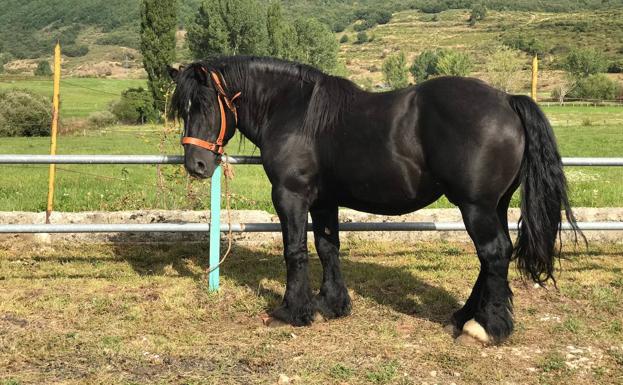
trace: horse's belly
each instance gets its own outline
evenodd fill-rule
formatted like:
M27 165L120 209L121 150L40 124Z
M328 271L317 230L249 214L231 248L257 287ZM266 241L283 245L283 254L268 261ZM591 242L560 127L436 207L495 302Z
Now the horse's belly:
M359 181L348 178L342 179L338 194L339 205L361 211L384 215L399 215L408 213L424 207L435 201L442 195L441 186L434 181L427 173L420 173L407 178L391 173L364 181Z

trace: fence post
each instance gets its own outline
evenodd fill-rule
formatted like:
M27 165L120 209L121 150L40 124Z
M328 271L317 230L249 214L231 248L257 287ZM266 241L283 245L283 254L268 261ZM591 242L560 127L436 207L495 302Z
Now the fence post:
M221 181L222 167L218 165L213 174L211 180L211 210L209 263L209 291L217 291L219 288L219 279L220 269L218 266L220 258L220 226L221 190Z
M536 103L537 99L537 92L538 70L538 57L536 54L533 59L532 66L532 73L531 92L531 96L532 98Z
M53 94L52 122L51 131L51 136L50 155L56 155L57 139L59 112L60 88L61 53L60 42L57 42L54 52L54 71ZM55 176L56 164L50 164L49 169L49 181L47 202L46 215L46 223L50 224L50 217L53 210L54 202Z

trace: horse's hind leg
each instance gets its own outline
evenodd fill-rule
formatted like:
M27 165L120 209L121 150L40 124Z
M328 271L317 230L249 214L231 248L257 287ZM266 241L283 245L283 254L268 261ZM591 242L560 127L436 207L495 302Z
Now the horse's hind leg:
M452 319L452 323L458 331L462 330L465 323L474 317L476 309L481 297L484 279L486 274L485 270L481 269L478 276L471 293L468 299L463 307L453 314ZM515 183L500 200L496 209L497 215L505 235L509 242L512 244L512 242L508 228L508 208L513 194L517 187Z
M316 309L326 318L333 318L345 316L350 314L351 306L351 301L342 277L340 266L339 255L340 242L339 237L338 208L337 206L329 208L314 208L310 210L312 216L315 245L317 251L323 267L323 274L322 285L319 293L316 299Z
M454 317L456 323L463 323L462 328L463 333L475 338L484 343L499 343L508 337L513 329L512 309L511 305L512 293L508 284L508 271L512 250L512 245L508 233L495 205L471 204L461 204L460 207L467 230L475 245L481 266L481 270L472 294L463 309L459 310ZM465 322L466 316L470 318Z

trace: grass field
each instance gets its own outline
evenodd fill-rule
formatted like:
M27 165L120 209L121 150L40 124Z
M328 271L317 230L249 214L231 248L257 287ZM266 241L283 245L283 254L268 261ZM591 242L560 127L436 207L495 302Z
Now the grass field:
M445 243L397 244L360 242L344 247L342 262L345 278L353 299L353 314L347 318L317 323L308 328L264 327L259 317L279 303L284 289L284 268L280 245L248 248L238 246L222 268L222 288L218 294L207 293L203 276L206 266L207 247L190 245L91 245L84 247L54 245L53 249L15 241L0 250L0 385L52 384L195 384L277 384L281 377L281 384L526 384L620 384L623 380L623 281L623 247L593 244L589 254L572 254L562 262L557 288L537 289L511 274L517 332L503 346L486 348L457 345L442 329L453 311L465 300L477 275L478 264L471 247ZM317 291L321 274L318 257L311 257L312 283Z
M58 167L56 205L57 211L117 210L159 208L178 209L209 209L208 189L209 181L188 181L181 166L166 166L162 168L162 188L158 188L159 181L155 166L62 165ZM623 107L545 107L546 111L556 126L556 133L563 156L591 156L610 157L623 156ZM160 149L161 127L153 126L134 127L121 126L99 131L87 131L82 135L62 136L59 140L58 154L158 154ZM41 211L45 208L47 185L47 166L0 166L2 177L0 181L0 211ZM566 169L570 183L572 202L575 206L596 207L623 206L623 170L616 168L575 167ZM270 187L261 166L236 166L236 179L230 184L233 194L232 207L236 209L261 209L271 211ZM0 142L0 153L18 153L45 154L49 147L49 138L3 138ZM170 133L163 141L163 153L180 154L179 137ZM240 148L237 137L228 147L231 154L260 154L249 142ZM431 207L452 207L446 200L440 200ZM582 121L590 119L590 126L583 126Z
M146 81L139 79L109 79L87 78L63 78L61 81L61 118L86 118L91 112L107 110L111 102L118 100L123 90L132 87L146 87ZM16 80L6 76L0 78L0 89L15 88L19 88L28 89L48 97L52 97L53 88L52 79L37 78L27 79L20 78Z

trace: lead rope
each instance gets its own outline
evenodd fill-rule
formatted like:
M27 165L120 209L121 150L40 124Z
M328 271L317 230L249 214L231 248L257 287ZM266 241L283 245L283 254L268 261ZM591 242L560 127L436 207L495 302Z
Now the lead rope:
M226 201L226 208L228 228L228 244L227 249L223 256L220 260L216 266L210 267L208 269L207 274L209 274L220 267L221 265L226 259L230 254L232 247L233 241L233 237L231 217L230 193L229 188L229 180L233 179L234 175L233 168L229 161L229 157L225 154L222 155L224 160L222 163L224 180Z

